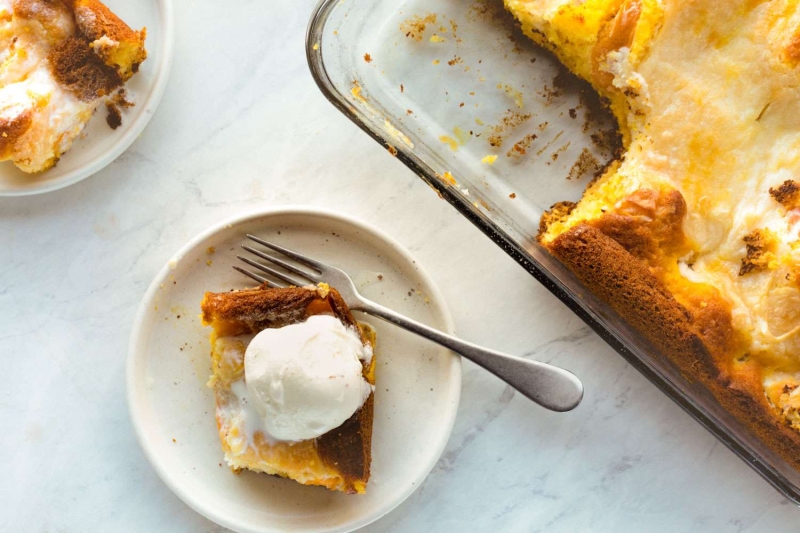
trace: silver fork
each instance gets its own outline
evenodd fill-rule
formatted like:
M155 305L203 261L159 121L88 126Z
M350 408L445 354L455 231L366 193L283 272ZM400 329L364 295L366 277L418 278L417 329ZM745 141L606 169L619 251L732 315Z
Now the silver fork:
M531 400L548 409L560 412L572 410L582 401L583 387L581 381L569 371L544 363L533 361L484 348L441 332L364 298L360 295L348 274L339 269L293 251L248 234L247 238L303 265L308 268L301 268L282 259L245 245L241 247L261 259L290 272L294 276L244 256L237 256L241 261L292 286L303 286L312 283L324 282L336 288L351 309L367 313L424 337L468 359L494 374ZM272 280L238 266L232 266L236 270L260 283L268 282L273 285L281 286Z

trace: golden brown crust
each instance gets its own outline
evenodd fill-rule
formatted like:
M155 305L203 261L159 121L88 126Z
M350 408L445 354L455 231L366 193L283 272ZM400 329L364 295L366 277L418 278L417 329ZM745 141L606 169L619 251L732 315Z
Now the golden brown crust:
M206 293L201 305L203 322L213 326L220 336L232 336L248 333L256 333L268 328L274 328L301 321L306 315L306 309L311 302L319 298L316 290L296 287L285 288L273 288L262 286L255 289L242 290L225 293Z
M72 0L72 6L76 22L81 33L92 41L101 38L104 34L115 41L131 41L137 39L138 34L134 31L101 2L97 0Z
M674 298L642 262L638 261L617 242L603 233L599 229L587 224L580 224L555 239L549 246L550 251L564 263L587 287L604 300L633 327L640 332L661 351L684 363L678 366L711 375L716 374L716 368L700 337L693 327L691 313Z
M744 236L743 240L746 246L746 255L741 261L739 276L743 276L749 273L766 269L775 258L774 251L777 242L773 234L768 229L756 229Z
M95 41L105 37L118 43L117 47L106 50L99 48L95 50L110 67L115 65L124 81L137 72L141 63L146 59L147 55L144 45L146 34L146 29L136 31L132 29L101 2L97 0L71 0L75 20L81 34L91 41Z
M619 243L629 252L638 258L646 261L653 267L663 264L662 257L682 247L685 239L681 224L686 213L686 205L682 195L676 189L665 192L647 188L642 188L623 199L613 211L606 213L593 223L601 231Z
M335 467L344 479L348 492L356 493L355 482L359 481L366 483L370 477L371 454L371 442L374 406L374 394L371 394L361 408L353 416L340 426L316 439L317 452L324 463L330 466Z
M688 379L702 384L709 389L720 404L794 467L800 469L800 436L779 419L765 397L758 365L748 363L746 355L733 362L725 355L733 344L729 310L717 299L708 299L706 316L691 311L679 302L651 271L648 265L624 249L622 245L592 225L583 223L558 236L549 246L549 250L565 264L586 287L610 305L615 312L640 333Z
M147 58L144 47L145 31L138 32L133 30L98 0L15 0L13 6L15 17L38 20L46 30L53 43L53 48L48 57L50 68L57 82L74 93L83 101L89 102L101 97L109 96L138 70L139 65ZM61 34L63 30L56 22L69 12L73 16L79 33L71 38ZM92 46L94 42L104 37L110 40L107 45Z
M780 185L781 186L769 189L770 195L779 203L788 210L794 209L800 206L800 184L792 180L787 180Z
M596 84L600 87L609 90L613 88L613 75L602 68L608 53L626 47L630 47L633 41L635 31L642 9L640 0L625 0L623 4L612 20L605 25L598 35L598 40L592 51L591 61L592 65L592 75Z
M247 333L256 333L268 328L275 328L302 321L310 315L330 312L346 325L356 328L363 344L375 344L359 325L339 293L333 288L322 290L310 287L269 288L266 284L255 289L243 290L224 293L206 293L201 304L203 323L213 327L218 336L232 336ZM316 450L323 463L339 473L343 479L345 492L351 493L362 492L370 476L372 427L374 403L374 394L370 394L367 400L357 412L339 427L315 439ZM370 382L374 382L374 357L369 367L365 369L365 375Z

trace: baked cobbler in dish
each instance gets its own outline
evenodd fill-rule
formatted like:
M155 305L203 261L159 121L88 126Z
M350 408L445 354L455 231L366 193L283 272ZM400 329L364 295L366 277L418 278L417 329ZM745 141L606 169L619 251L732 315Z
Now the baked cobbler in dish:
M608 102L619 123L625 146L624 155L588 187L581 201L556 204L542 219L539 242L676 364L689 379L705 384L724 407L794 466L800 468L800 158L800 10L795 0L504 0L528 36L554 52L568 68L591 83Z

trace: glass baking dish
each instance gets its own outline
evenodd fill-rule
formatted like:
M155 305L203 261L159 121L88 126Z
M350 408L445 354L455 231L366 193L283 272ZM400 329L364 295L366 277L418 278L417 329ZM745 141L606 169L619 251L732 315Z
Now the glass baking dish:
M800 473L742 427L701 385L688 381L642 337L582 285L564 267L535 242L540 215L556 201L577 200L593 175L615 156L613 122L599 110L591 90L564 70L550 54L539 48L521 34L499 0L322 0L312 15L307 34L306 50L311 72L322 92L339 110L405 164L577 314L629 362L784 495L800 506Z

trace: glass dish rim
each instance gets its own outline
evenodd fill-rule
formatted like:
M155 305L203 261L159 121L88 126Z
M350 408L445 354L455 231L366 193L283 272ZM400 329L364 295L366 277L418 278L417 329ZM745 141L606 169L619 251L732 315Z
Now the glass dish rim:
M500 226L476 209L452 188L445 185L434 169L414 154L413 149L392 143L368 125L363 113L347 103L345 95L336 88L327 71L323 57L323 33L330 14L341 4L341 0L318 0L309 20L305 38L306 59L313 79L325 98L345 116L381 146L402 162L438 194L521 266L574 313L643 376L741 459L775 489L794 504L800 507L800 487L775 471L759 453L742 443L691 398L672 384L669 378L640 358L626 342L610 329L590 310L552 273L502 230Z

